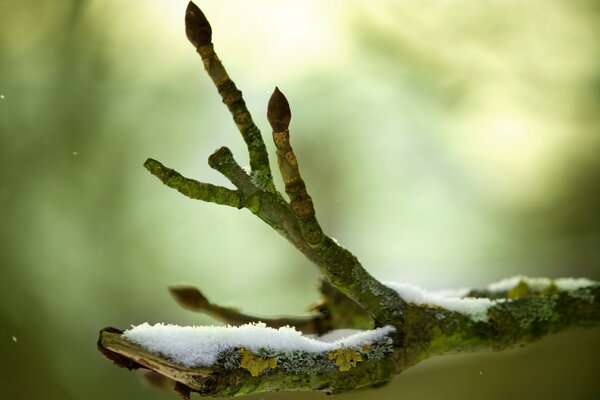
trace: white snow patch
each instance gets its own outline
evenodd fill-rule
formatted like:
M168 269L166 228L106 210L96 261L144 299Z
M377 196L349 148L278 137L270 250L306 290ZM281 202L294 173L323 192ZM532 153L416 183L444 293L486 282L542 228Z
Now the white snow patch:
M488 285L488 290L495 292L500 292L507 291L513 288L522 281L526 283L533 292L541 292L549 288L553 283L559 290L564 291L574 290L593 285L594 282L585 278L560 278L553 280L548 278L538 277L533 278L521 275L520 275L505 279L495 283Z
M384 282L385 285L394 290L406 301L418 305L426 304L439 307L464 314L470 317L475 321L488 321L487 310L496 304L511 300L506 298L496 299L465 297L471 289L466 288L451 290L427 291L417 286L402 283ZM518 275L486 286L489 291L498 293L508 291L523 281L527 284L533 292L542 292L547 289L553 284L561 291L570 291L596 284L597 283L585 278L560 278L554 280L542 277L534 278Z
M167 325L160 323L153 325L146 323L127 329L123 334L124 338L143 347L152 352L160 353L177 363L187 367L202 366L210 367L217 361L219 354L228 350L242 347L257 353L261 348L284 352L302 351L313 353L328 352L335 349L353 347L358 347L376 342L396 329L391 326L344 335L340 338L332 341L325 341L305 336L293 327L284 327L277 329L267 327L264 323L247 324L240 326L189 326Z
M565 291L576 290L585 287L591 286L595 284L595 282L591 280L584 278L559 278L554 281L555 285L557 286L559 290Z
M487 321L488 317L487 313L488 309L497 303L505 301L504 299L497 300L493 300L485 298L475 298L463 297L470 291L467 289L462 289L451 291L447 290L435 292L430 292L416 286L402 283L384 282L384 284L397 292L401 298L410 303L421 305L425 304L442 307L448 310L458 312L466 315L476 321Z
M527 277L522 275L518 275L493 283L489 284L487 287L488 290L494 292L502 292L510 290L516 286L522 281L526 283L533 291L542 291L548 288L552 283L551 279L542 277L536 278Z
M356 334L363 332L364 331L353 329L336 329L338 330L333 330L324 334L320 336L315 337L318 341L331 343L341 339L343 339Z

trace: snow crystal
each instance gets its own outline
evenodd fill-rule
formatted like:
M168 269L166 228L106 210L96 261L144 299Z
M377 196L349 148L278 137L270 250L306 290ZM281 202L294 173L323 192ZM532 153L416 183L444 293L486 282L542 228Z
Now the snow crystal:
M435 292L429 292L419 287L409 284L389 282L385 282L384 284L397 292L406 302L421 305L425 304L440 307L467 315L475 321L487 321L488 317L487 313L488 309L500 301L505 300L493 300L485 298L476 298L462 297L468 293L469 289L452 290L454 291L447 290Z
M289 353L300 351L312 353L328 352L332 350L341 348L358 347L376 342L395 330L392 326L354 333L345 332L341 338L330 341L326 341L305 336L294 328L288 326L277 329L267 327L264 323L247 324L240 326L185 326L158 324L152 325L145 323L134 327L122 333L124 338L143 347L152 352L160 353L177 363L187 367L202 366L211 367L217 360L219 355L226 351L238 348L243 348L256 352L265 349Z
M16 344L17 340L16 336L12 336L13 343L14 341Z

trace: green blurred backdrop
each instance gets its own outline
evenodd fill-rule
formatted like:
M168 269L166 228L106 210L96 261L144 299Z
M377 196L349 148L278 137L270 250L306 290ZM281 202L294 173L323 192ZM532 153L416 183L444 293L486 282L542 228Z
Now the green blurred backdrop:
M596 1L354 0L205 0L200 4L213 26L215 47L266 133L266 103L275 84L285 92L293 108L292 139L324 229L357 255L376 277L417 284L432 289L481 285L516 274L600 278L600 2ZM205 164L207 156L220 145L230 146L240 161L247 162L242 141L183 32L184 1L0 0L0 356L0 397L34 399L166 399L175 397L143 387L133 374L109 365L94 348L98 330L108 325L123 328L146 321L186 324L212 324L210 319L181 310L170 298L165 287L181 281L198 285L215 302L242 304L245 311L263 315L300 313L317 297L315 269L269 228L247 212L194 202L163 186L140 166L149 155L196 179L228 184ZM435 358L405 372L384 388L340 396L344 399L374 398L391 399L597 399L600 395L600 329L562 333L523 349L500 353ZM317 398L320 394L265 394L254 399Z

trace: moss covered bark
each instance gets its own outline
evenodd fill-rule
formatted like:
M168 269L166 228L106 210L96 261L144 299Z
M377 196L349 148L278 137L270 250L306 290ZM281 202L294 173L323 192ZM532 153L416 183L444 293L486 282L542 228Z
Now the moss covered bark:
M393 376L425 359L442 354L488 350L501 350L534 341L552 333L576 327L600 326L600 284L589 287L549 294L532 294L497 304L489 309L487 321L475 321L465 315L436 307L410 305L405 314L405 322L395 326L398 333L370 345L357 348L341 349L323 353L306 353L302 351L287 353L264 349L256 354L242 348L222 353L216 364L210 367L189 368L181 366L159 354L154 354L124 339L118 330L110 328L101 331L98 346L105 356L118 365L129 369L146 368L157 372L201 394L218 397L228 397L266 391L297 390L324 391L330 393L339 393L386 382Z

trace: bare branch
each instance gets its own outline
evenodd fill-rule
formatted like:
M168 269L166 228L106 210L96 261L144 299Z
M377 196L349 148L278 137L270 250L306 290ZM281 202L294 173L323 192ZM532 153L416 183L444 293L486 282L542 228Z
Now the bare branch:
M362 266L358 260L352 253L324 234L317 220L312 199L306 190L306 186L300 174L297 159L289 142L289 124L291 120L291 113L288 101L276 87L269 101L267 116L273 130L273 138L277 151L278 163L285 185L285 190L290 199L290 208L298 220L302 235L310 247L314 248L318 255L317 263L326 279L357 303L370 315L379 327L402 319L402 312L405 307L404 301L393 291L383 285L371 276Z
M273 130L273 140L275 144L279 167L290 202L290 207L298 219L304 237L311 247L318 247L323 243L324 235L316 217L312 199L306 190L306 186L299 172L297 159L290 144L290 139L288 127L291 119L291 112L287 99L276 87L269 101L267 116Z
M208 21L202 12L194 3L190 2L187 7L185 21L187 37L194 46L203 61L205 69L215 85L224 103L228 108L248 148L251 169L253 174L260 178L256 181L261 183L261 190L275 191L269 164L268 154L259 129L254 123L243 98L242 94L231 79L214 50L212 42L212 30Z
M277 328L285 326L293 326L298 330L306 334L322 334L330 330L331 328L328 318L321 314L313 317L305 318L289 318L285 317L273 318L267 318L248 315L240 312L234 308L221 306L211 303L197 288L190 286L175 286L168 289L177 302L183 307L190 310L206 314L222 322L232 325L241 325L256 322L264 322L268 327Z
M252 195L259 190L251 181L249 176L239 165L235 160L230 149L226 147L221 147L210 156L208 162L210 167L222 173L226 177L246 196Z
M223 187L201 182L184 177L176 171L166 167L161 163L153 159L147 159L143 166L166 185L178 191L189 198L239 208L243 205L240 193Z

